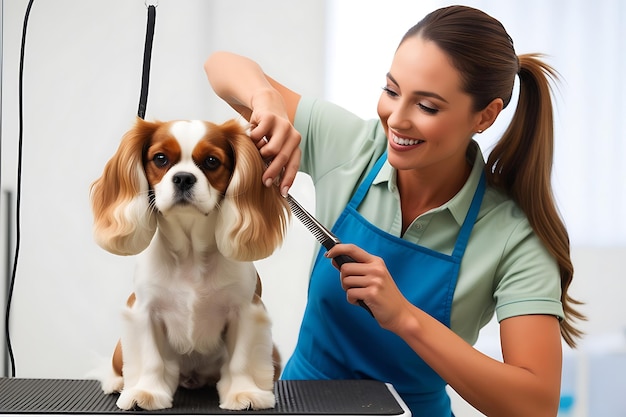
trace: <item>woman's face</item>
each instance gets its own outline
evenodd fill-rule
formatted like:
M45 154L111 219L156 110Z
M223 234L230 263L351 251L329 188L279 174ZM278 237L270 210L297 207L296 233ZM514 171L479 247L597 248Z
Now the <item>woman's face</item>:
M477 130L480 114L472 111L471 97L462 91L460 74L453 66L444 52L433 41L426 41L419 37L413 37L405 40L396 51L378 105L378 113L388 137L388 160L397 170L418 170L427 173L443 173L465 168L465 154L469 139Z

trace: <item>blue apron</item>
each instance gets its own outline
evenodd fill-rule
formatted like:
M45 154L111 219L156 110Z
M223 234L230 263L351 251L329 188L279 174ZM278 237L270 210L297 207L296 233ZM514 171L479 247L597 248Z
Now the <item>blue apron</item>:
M446 383L400 337L380 327L366 310L348 303L340 282L339 273L323 255L325 250L321 247L312 271L306 307L296 348L285 368L281 378L293 380L346 379L371 379L391 383L410 408L413 416L452 416L450 401L445 389ZM386 159L386 152L379 159L334 225L333 232L344 242L350 242L375 255L383 258L397 286L406 298L421 309L449 327L452 301L462 258L480 207L485 188L484 173L481 179L451 255L443 254L404 240L377 228L358 213L357 209Z

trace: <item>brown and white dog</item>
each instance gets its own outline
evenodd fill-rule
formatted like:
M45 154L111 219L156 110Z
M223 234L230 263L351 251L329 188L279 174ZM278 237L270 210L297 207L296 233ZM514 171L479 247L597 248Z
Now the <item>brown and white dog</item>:
M238 122L232 120L220 125L202 121L149 122L137 118L136 124L123 138L117 151L107 164L101 177L93 183L91 190L95 240L104 249L118 255L139 255L132 294L123 315L123 331L114 355L110 375L100 380L105 393L121 392L116 406L127 411L136 407L151 410L171 408L177 386L195 388L216 382L221 408L234 410L272 408L276 404L272 386L280 371L280 365L272 339L270 319L260 299L260 283L253 261L267 257L283 242L290 215L287 203L275 187L264 187L261 177L265 166L256 147Z

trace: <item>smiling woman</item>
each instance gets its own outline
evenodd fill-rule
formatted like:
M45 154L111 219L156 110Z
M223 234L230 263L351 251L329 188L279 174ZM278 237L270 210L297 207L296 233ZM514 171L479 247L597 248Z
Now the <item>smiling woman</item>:
M572 347L581 333L574 323L580 317L567 293L572 274L567 232L554 205L550 182L553 142L551 97L548 87L553 71L535 55L517 55L510 37L500 22L476 8L452 5L429 13L403 35L388 67L386 82L378 103L378 119L364 119L330 102L303 96L268 76L256 62L235 53L214 52L205 63L206 76L217 94L252 123L251 139L271 136L270 146L261 148L262 156L273 160L265 175L271 178L284 169L280 187L289 188L297 168L310 175L315 186L318 216L344 243L317 254L311 274L308 299L296 349L284 369L282 379L373 379L391 382L416 416L451 416L451 409L445 386L449 386L486 415L554 415L558 406L561 365L561 334ZM491 127L510 101L516 77L520 82L520 94L511 123L485 165L481 149L472 136ZM494 312L499 322L504 364L485 356L471 346ZM367 305L377 323L352 306L361 300ZM346 255L355 261L339 265L326 259ZM393 352L380 358L380 351Z

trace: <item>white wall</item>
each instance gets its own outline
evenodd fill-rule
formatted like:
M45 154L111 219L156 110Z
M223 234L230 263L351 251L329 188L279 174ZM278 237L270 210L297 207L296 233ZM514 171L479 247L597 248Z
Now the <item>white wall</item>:
M92 239L88 190L136 116L147 11L142 0L36 0L32 9L27 42L24 87L24 152L22 212L22 245L12 312L11 331L18 377L81 378L95 365L98 356L108 357L119 335L119 313L131 288L134 259L112 256L96 246ZM147 119L199 118L221 122L235 114L210 91L201 66L212 50L227 49L258 59L266 71L303 94L338 97L326 88L326 64L345 65L336 59L351 45L324 38L326 2L315 0L203 0L159 0ZM587 303L582 309L591 319L582 326L589 335L581 350L598 349L596 341L626 330L626 304L621 300L626 292L622 260L626 258L626 247L594 244L574 246L573 256L577 273L572 289L573 295ZM285 359L294 347L305 298L309 256L314 241L295 220L284 247L270 258L257 263L264 281L264 298L273 317L275 339ZM18 129L17 73L22 22L27 0L4 1L2 109L1 189L15 191ZM302 176L292 193L310 209L313 203L311 184ZM486 350L493 349L498 327L489 325L479 345ZM398 13L399 2L384 2L388 13ZM353 32L354 46L369 40L357 31ZM4 255L4 224L0 222L0 249ZM363 53L357 56L376 62L378 55ZM394 22L393 15L380 14L376 18ZM396 40L383 47L391 53L397 44ZM377 80L372 87L376 96L382 81ZM578 218L573 207L567 207L572 218ZM577 186L582 168L571 185ZM369 25L363 33L375 32ZM625 83L616 79L616 89ZM8 261L1 256L3 269Z

